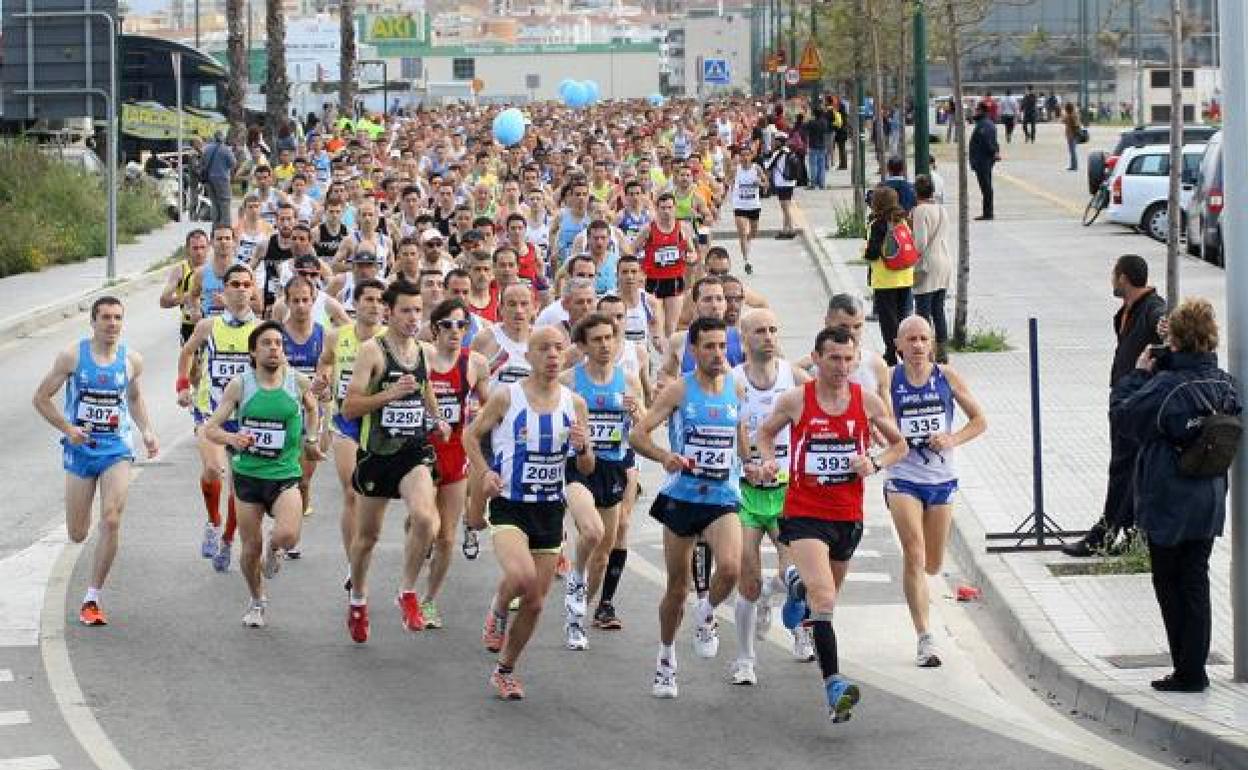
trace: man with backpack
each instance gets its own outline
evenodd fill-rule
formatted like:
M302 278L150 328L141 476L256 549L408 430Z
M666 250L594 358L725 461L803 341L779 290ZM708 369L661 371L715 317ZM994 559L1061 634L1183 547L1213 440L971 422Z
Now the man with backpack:
M1110 385L1113 389L1132 371L1138 358L1149 346L1161 343L1158 326L1166 311L1165 301L1148 282L1148 264L1141 256L1129 254L1118 258L1111 276L1114 295L1122 300L1122 304L1114 316L1113 325L1117 340L1111 371ZM1104 551L1117 549L1120 535L1131 530L1135 523L1133 476L1138 447L1111 419L1110 434L1110 456L1107 487L1102 514L1084 538L1062 547L1063 553L1073 557L1088 557ZM1124 537L1124 542L1129 542L1129 534Z
M779 201L782 215L782 230L776 235L777 239L794 239L797 234L793 227L791 207L794 190L803 173L803 161L788 145L788 134L782 131L776 131L773 135L773 149L764 166L769 176L770 185Z

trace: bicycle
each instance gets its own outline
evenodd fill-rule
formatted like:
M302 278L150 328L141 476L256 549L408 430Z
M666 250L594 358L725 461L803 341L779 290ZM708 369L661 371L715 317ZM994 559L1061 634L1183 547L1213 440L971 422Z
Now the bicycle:
M1107 183L1102 183L1088 201L1083 214L1082 223L1085 227L1093 224L1097 219L1102 211L1108 206L1110 199L1110 191Z

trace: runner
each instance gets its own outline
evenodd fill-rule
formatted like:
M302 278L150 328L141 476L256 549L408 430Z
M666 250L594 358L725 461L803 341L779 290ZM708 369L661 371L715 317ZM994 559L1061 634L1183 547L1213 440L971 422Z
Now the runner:
M176 389L179 405L185 408L193 406L192 413L197 426L202 425L217 408L226 385L249 367L248 336L258 323L250 302L256 287L253 273L247 265L233 264L223 275L222 312L207 316L199 322L181 351L178 359ZM234 496L227 491L228 510L225 528L221 529L219 505L227 465L224 447L207 439L203 431L197 431L197 443L201 464L200 486L208 517L201 546L201 555L212 560L213 569L222 573L228 571L237 520ZM193 360L202 353L202 364L192 403L192 384L189 378ZM219 227L215 232L219 242L226 231ZM209 264L203 273L212 270Z
M351 582L347 623L351 638L359 644L368 641L370 627L367 605L367 580L372 551L378 539L386 507L391 499L402 499L407 512L403 570L397 602L404 628L410 632L423 631L425 624L415 587L438 525L434 501L434 453L427 430L432 425L447 439L451 428L440 418L428 368L433 349L416 338L421 325L421 298L416 285L398 281L387 288L383 298L389 312L389 325L384 335L361 343L342 408L345 419L361 419L360 449L352 482L357 495L356 525L351 547Z
M731 674L732 684L756 685L754 640L763 638L771 624L770 596L786 591L781 576L789 563L785 547L778 540L778 520L783 506L789 474L790 431L786 428L777 435L774 452L779 469L775 479L752 484L749 480L742 481L739 515L743 530L743 546L735 612L738 652ZM806 373L780 357L779 325L774 312L765 309L750 311L742 321L742 332L747 356L745 361L733 369L733 377L744 385L745 392L740 417L746 423L752 443L759 425L770 415L777 398L790 389L811 379ZM778 574L763 583L761 547L765 536L777 550ZM794 632L794 654L800 660L814 660L814 654L808 631L800 625ZM761 460L757 448L752 446L752 459Z
M310 380L289 366L284 349L282 325L274 321L264 321L250 332L247 345L252 364L230 381L203 431L206 440L234 449L231 465L242 543L240 568L251 596L241 623L251 629L265 626L268 601L263 581L276 578L286 551L298 544L302 522L300 493L300 452L313 464L322 457L316 441L320 430L317 397ZM263 518L267 512L274 520L267 547L264 543Z
M344 209L344 205L342 199L336 196L331 196L326 199L322 220L316 227L314 234L314 247L318 257L329 262L334 260L342 243L348 235L348 229L342 220Z
M961 375L948 365L933 364L934 338L928 321L917 315L904 319L898 330L897 346L903 361L891 371L890 385L893 413L910 450L901 461L888 469L884 485L885 495L902 548L904 592L918 638L916 660L918 667L940 667L941 659L928 625L929 605L928 575L939 575L953 513L952 497L958 486L953 450L985 432L988 420ZM967 423L955 433L953 424L955 402L967 416Z
M451 428L451 434L445 441L437 433L431 437L436 457L437 479L436 505L439 517L439 527L434 541L425 599L421 607L427 628L441 628L443 624L437 600L449 569L454 541L465 506L467 490L468 465L463 442L464 428L468 420L469 396L474 396L481 404L486 401L489 372L484 356L465 348L465 337L472 319L462 300L450 298L435 306L429 316L429 326L433 330L434 354L430 361L429 375L437 402L439 415Z
M62 433L63 465L66 472L65 497L66 528L73 543L83 543L89 537L94 503L98 491L100 499L98 534L88 586L80 607L79 622L87 626L103 626L108 622L99 599L119 547L121 519L126 501L134 455L132 424L139 429L148 458L156 457L159 447L142 394L143 359L122 340L124 309L120 300L104 295L93 302L91 309L91 335L62 351L35 391L33 407L48 423ZM65 387L64 409L56 408L53 399L60 388Z
M619 516L627 482L628 430L641 414L642 388L636 373L629 373L615 361L619 352L626 343L618 323L604 313L590 313L574 324L572 338L585 360L560 375L560 382L581 396L587 405L589 437L596 457L593 474L583 475L576 469L576 460L571 457L565 474L567 502L578 528L574 565L567 576L565 597L565 646L571 650L584 650L589 646L584 624L587 608L601 587L619 527Z
M285 287L284 294L287 316L281 327L285 364L315 384L315 392L327 400L332 395L327 387L327 378L317 377L317 369L325 347L326 327L314 318L315 287L308 277L297 274ZM311 514L311 482L317 467L317 461L306 455L300 458L302 472L298 486L302 516ZM318 402L316 425L324 429L324 433L307 433L306 437L316 446L321 456L328 450L328 426L321 416L321 408ZM286 548L288 558L297 559L302 555L296 544Z
M696 355L688 341L690 337L688 331L679 331L671 335L666 346L666 351L660 371L659 382L661 386L681 375L688 374L696 368ZM728 308L723 280L715 276L706 276L693 285L692 293L695 309L695 320L702 318L712 318L723 321ZM745 360L739 328L725 324L727 339L726 357L729 366L736 366Z
M588 208L589 190L587 182L583 176L577 176L572 178L564 188L562 198L562 206L550 225L549 232L549 240L554 246L553 267L557 269L573 255L572 246L577 236L589 225L591 218Z
M699 657L714 658L718 651L718 626L713 610L730 596L737 583L741 550L741 528L737 515L741 463L748 459L749 444L744 423L737 416L744 389L728 370L726 356L728 331L720 318L698 318L688 331L697 367L667 386L630 434L630 443L638 454L661 464L668 475L651 508L651 516L664 525L664 553L667 571L667 587L659 608L660 626L660 647L653 684L653 695L661 699L677 697L675 636L683 616L690 583L690 568L696 538L702 534L719 556L707 597L698 601L695 612L694 650ZM669 451L659 448L649 434L665 421L669 422ZM748 472L757 472L757 464L750 464Z
M675 324L679 317L685 284L687 267L696 262L697 252L693 242L693 235L686 224L676 219L676 202L672 193L663 193L657 198L655 220L643 226L635 238L635 250L643 255L642 265L646 278L645 291L660 300L663 307L664 335L670 337L675 331Z
M757 237L762 206L761 196L767 189L767 176L749 147L734 148L728 168L728 178L732 180L731 201L736 229L747 275L752 274L753 270L750 260L750 243Z
M626 307L626 318L624 327L625 338L631 342L646 344L662 354L665 348L668 337L664 335L663 305L658 299L644 290L644 276L639 259L634 256L622 256L617 266L619 295Z
M368 251L382 258L381 272L383 275L387 274L388 268L394 261L394 241L378 228L382 221L375 202L370 198L360 203L357 210L357 227L342 242L335 257L335 262L342 268L350 264L351 258L357 251Z
M240 213L239 221L234 228L235 241L237 245L237 260L245 264L250 264L261 244L266 243L274 232L273 224L260 217L261 198L253 191L244 197ZM276 222L276 208L273 209L273 215Z
M824 322L826 329L839 328L851 333L858 351L859 359L854 370L850 375L850 381L861 385L865 390L876 394L887 408L891 408L892 399L889 393L890 371L881 354L865 348L862 340L866 326L866 319L861 301L854 295L840 292L830 298ZM797 362L799 367L813 374L815 367L812 356L808 355Z
M847 721L860 696L858 687L840 674L836 638L831 622L837 596L862 533L864 479L899 461L908 449L879 396L848 380L858 358L857 341L848 331L834 327L818 332L811 356L817 371L816 380L780 395L771 414L758 428L755 441L763 461L761 479L770 481L778 478L775 441L784 428L792 426L789 482L780 523L779 541L787 546L794 564L785 571L788 593L783 611L785 626L792 629L809 618L831 720L837 723ZM875 457L869 454L871 429L877 430L887 441L887 449Z
M277 204L276 231L269 239L258 247L250 265L260 286L262 294L262 315L267 316L285 284L293 274L294 245L292 239L296 222L295 208L286 202Z
M493 258L490 252L485 250L475 250L469 254L467 265L471 285L469 295L465 301L470 313L492 323L498 322L498 289L494 282L494 269Z
M485 617L481 641L490 652L500 653L489 681L500 699L521 700L525 693L514 669L536 626L554 573L562 536L562 523L566 506L564 479L566 458L574 455L577 472L587 477L594 472L595 460L586 429L589 421L585 401L557 382L567 343L555 328L534 330L525 355L532 373L522 382L512 382L493 390L482 411L468 428L465 445L470 463L482 471L484 496L491 498L489 517L495 551L503 574ZM515 596L521 600L514 621L508 618L508 606ZM489 436L493 450L488 460L482 451L481 442Z
M191 275L187 290L191 304L198 307L198 319L221 314L225 308L224 295L226 271L233 265L237 263L234 231L231 227L219 222L213 229L212 257Z
M334 413L332 420L334 462L343 496L343 502L340 520L340 531L347 563L346 590L351 591L350 562L358 499L352 485L359 445L361 423L360 419L348 419L343 415L342 408L353 373L361 342L373 339L385 333L382 319L385 308L383 296L387 286L379 280L373 278L362 280L355 284L353 291L353 305L356 309L354 322L329 331L326 335L318 368L322 376L327 376L332 388Z
M160 308L180 308L182 312L179 333L181 343L185 344L200 317L202 318L201 309L190 293L191 285L196 273L207 263L210 246L210 238L204 230L197 228L188 233L183 244L187 257L169 269L165 285L159 299Z

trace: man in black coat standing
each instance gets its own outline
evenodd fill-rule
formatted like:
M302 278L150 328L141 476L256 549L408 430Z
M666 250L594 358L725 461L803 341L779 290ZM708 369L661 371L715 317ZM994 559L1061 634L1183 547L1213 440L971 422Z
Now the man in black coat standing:
M1000 159L996 128L985 106L982 103L976 107L975 122L969 144L969 164L976 175L982 198L982 215L976 220L990 220L994 219L992 171L995 164Z
M1139 255L1124 255L1117 260L1112 275L1113 294L1123 301L1113 320L1117 341L1111 371L1110 387L1114 389L1124 377L1132 372L1140 356L1148 346L1162 343L1157 327L1167 311L1165 301L1148 282L1148 264ZM1073 557L1087 557L1113 546L1121 533L1131 529L1135 523L1134 490L1133 476L1138 449L1137 443L1111 421L1110 432L1111 453L1108 471L1108 482L1102 515L1083 539L1063 546L1063 552Z

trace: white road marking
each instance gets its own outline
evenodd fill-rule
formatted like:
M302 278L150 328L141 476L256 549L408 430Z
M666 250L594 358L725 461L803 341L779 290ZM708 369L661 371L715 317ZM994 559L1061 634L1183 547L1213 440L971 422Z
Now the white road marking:
M0 759L0 770L60 770L61 766L51 755L40 755L28 757L5 759Z
M889 583L892 579L888 573L874 572L856 572L851 569L848 573L845 578L847 582L872 583Z
M30 724L31 721L29 712L24 710L11 710L9 711L0 711L0 727Z
M6 587L0 594L0 647L33 646L39 644L39 620L51 571L68 541L67 533L63 526L59 526L25 549L0 561L0 584Z
M14 677L12 671L8 669L0 669L0 683L8 683L14 681Z

